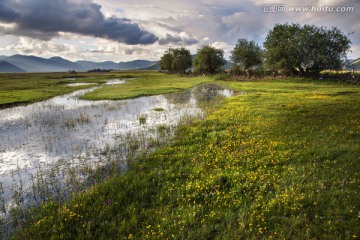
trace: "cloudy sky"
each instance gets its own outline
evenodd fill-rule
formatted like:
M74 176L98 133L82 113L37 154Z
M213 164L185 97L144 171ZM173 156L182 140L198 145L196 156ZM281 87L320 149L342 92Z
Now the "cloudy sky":
M224 50L226 58L240 37L255 41L261 45L269 31L277 23L296 23L330 27L335 26L341 29L344 34L349 34L350 38L353 43L349 58L360 58L360 0L228 0L51 0L0 0L0 55L11 55L15 54L34 55L48 58L58 56L71 60L112 61L126 61L138 59L158 60L168 47L186 47L193 53L204 44L208 44ZM309 12L304 11L295 12L291 11L291 7L309 7L313 9ZM352 7L348 11L345 7Z

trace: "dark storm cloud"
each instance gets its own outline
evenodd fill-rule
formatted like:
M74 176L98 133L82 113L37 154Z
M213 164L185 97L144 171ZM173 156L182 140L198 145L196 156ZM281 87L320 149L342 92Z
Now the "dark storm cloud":
M162 45L168 44L171 43L179 43L181 42L181 38L178 36L173 36L169 34L165 34L167 35L163 38L160 38L159 40L159 44Z
M166 33L165 37L159 39L158 43L161 45L172 44L170 43L179 44L192 45L198 43L198 40L191 36L185 33L180 33L180 35L178 36L174 36L170 34Z
M12 9L8 6L7 0L0 0L0 20L6 22L12 22L18 19L19 15Z
M6 34L24 35L40 39L47 40L58 35L58 32L67 32L109 39L132 45L137 44L151 44L157 41L157 37L153 34L145 30L141 29L139 25L128 19L114 17L106 18L101 11L101 5L94 3L90 0L22 0L18 1L0 0L0 22L15 23L15 28L11 30L7 29Z

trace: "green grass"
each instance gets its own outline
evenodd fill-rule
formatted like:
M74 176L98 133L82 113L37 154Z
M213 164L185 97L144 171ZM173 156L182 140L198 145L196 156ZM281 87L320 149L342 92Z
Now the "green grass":
M35 102L45 100L54 96L65 94L80 89L89 87L90 86L73 87L67 86L68 83L91 82L103 83L104 79L111 77L104 75L98 76L94 74L85 73L81 74L53 73L20 73L18 74L0 74L0 108L22 104L26 104ZM77 78L77 81L65 80L68 78Z
M208 77L191 77L172 75L161 73L152 72L150 75L149 72L140 72L140 70L137 74L133 74L134 78L130 80L125 84L105 86L90 93L82 97L82 99L91 100L101 100L105 99L110 100L116 100L130 98L134 98L142 96L154 95L166 93L177 92L190 88L195 85L207 82L214 81Z
M212 81L212 79L206 77L202 78L186 77L181 77L173 75L168 75L151 71L121 71L123 72L95 73L80 73L76 74L60 73L36 73L0 74L0 108L25 104L46 100L52 97L72 92L79 89L94 87L94 85L72 87L66 85L70 83L96 83L101 84L111 79L130 79L128 83L119 85L104 85L99 89L92 93L86 95L82 98L89 100L100 100L107 99L111 100L137 97L141 96L159 94L180 91L202 83ZM67 80L67 78L76 78L76 80Z
M164 111L164 108L158 107L153 109L154 111L158 111L159 112Z
M172 144L158 149L148 156L140 157L130 164L128 171L118 177L111 178L74 197L68 204L60 206L54 202L46 204L34 212L15 238L20 239L231 239L356 239L360 236L359 215L360 124L360 87L353 85L312 81L270 81L235 83L224 83L241 92L248 92L227 100L204 119L180 127Z

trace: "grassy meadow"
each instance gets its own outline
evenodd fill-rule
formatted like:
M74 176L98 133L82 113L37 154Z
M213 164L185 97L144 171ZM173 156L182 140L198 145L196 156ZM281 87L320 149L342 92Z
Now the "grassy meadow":
M191 77L172 75L162 73L152 72L144 72L140 71L136 73L129 74L128 78L129 78L128 82L124 84L103 86L103 87L85 95L82 99L89 100L117 100L145 96L168 93L177 92L187 89L199 84L207 82L214 81L208 77Z
M51 97L68 93L78 89L84 88L84 86L74 87L67 86L68 83L91 82L99 77L87 73L81 74L53 73L30 73L4 74L6 73L0 75L0 108L6 108L6 107L32 103L45 100ZM67 79L77 78L77 81L69 80ZM101 80L103 75L99 76Z
M244 93L222 101L221 105L208 102L207 106L215 106L205 119L192 121L180 126L171 142L148 155L139 156L131 161L128 170L119 176L109 178L76 195L66 204L49 202L32 211L25 222L13 222L19 228L13 239L358 239L360 235L359 217L360 121L360 89L358 85L332 82L293 79L246 82L231 82L217 81L217 83ZM207 78L185 78L156 74L152 77L139 77L134 73L130 73L136 77L127 84L105 87L85 96L86 99L116 99L181 90L213 79Z
M96 86L97 85L77 86L69 86L66 84L79 83L94 83L100 85L106 83L107 80L116 79L128 79L127 84L111 85L104 85L99 89L85 96L84 99L91 100L98 100L102 99L115 100L150 95L174 92L180 91L201 83L211 81L211 79L204 77L194 78L180 77L172 75L166 75L151 71L122 71L120 72L90 73L79 73L75 74L63 73L29 73L7 74L0 74L0 108L3 108L36 102L45 100L55 96L61 95L72 92L75 90L87 88Z

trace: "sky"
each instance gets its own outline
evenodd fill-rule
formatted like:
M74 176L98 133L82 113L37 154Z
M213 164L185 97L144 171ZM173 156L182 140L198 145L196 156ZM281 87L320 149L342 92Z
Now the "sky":
M360 58L360 0L226 0L48 0L0 0L0 55L10 56L15 54L32 55L48 58L58 56L74 61L81 60L98 61L129 61L138 59L151 60L158 60L169 47L186 47L193 55L202 45L210 45L224 50L225 57L228 58L238 39L243 38L253 40L261 46L270 30L278 23L295 23L338 28L352 40L352 47L348 57L351 59Z

